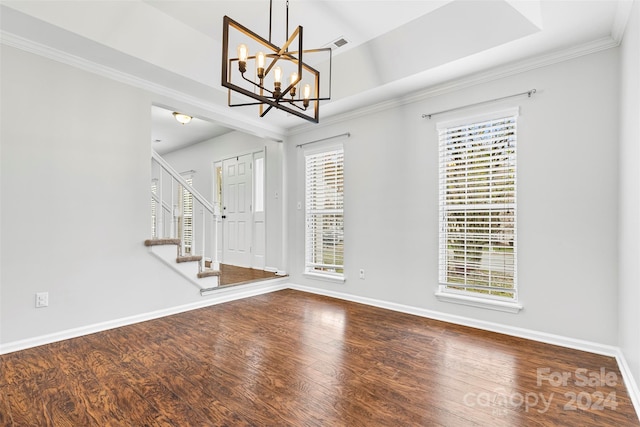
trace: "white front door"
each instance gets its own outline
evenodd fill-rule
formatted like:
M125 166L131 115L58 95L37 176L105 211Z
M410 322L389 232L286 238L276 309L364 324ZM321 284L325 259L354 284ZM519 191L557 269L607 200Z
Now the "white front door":
M227 159L223 161L223 201L222 205L223 225L223 263L244 267L251 267L252 215L252 154Z

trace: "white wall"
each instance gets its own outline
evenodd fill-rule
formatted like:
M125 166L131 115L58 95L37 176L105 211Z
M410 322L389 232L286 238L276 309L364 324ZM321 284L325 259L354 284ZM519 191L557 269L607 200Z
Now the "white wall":
M623 66L620 73L616 48L422 101L314 127L289 139L285 146L286 212L274 211L290 220L276 233L288 232L291 237L272 253L289 253L267 264L289 261L286 267L297 283L606 344L621 345L637 379L639 372L640 337L638 330L638 189L638 2L621 51ZM196 288L151 257L141 243L148 237L149 147L151 94L13 48L2 46L1 176L0 344L201 300ZM524 311L515 315L438 302L433 295L437 285L437 141L434 123L453 117L449 114L426 120L419 115L534 88L538 89L536 96L495 104L495 109L519 104L519 285ZM295 144L347 132L353 136L345 141L346 183L346 283L338 286L302 277L304 217L295 204L303 199L301 151ZM50 308L34 309L34 293L49 291ZM623 131L618 135L618 90L622 92ZM365 268L367 280L358 280L357 269ZM627 251L618 271L618 250ZM623 138L619 161L617 140ZM618 231L618 205L622 212Z
M1 129L1 202L0 345L163 309L203 301L198 289L148 253L142 242L150 236L149 190L150 180L150 107L153 100L150 94L78 69L3 45L1 52L2 92ZM49 308L35 308L35 292L49 291Z
M287 172L290 176L288 214L291 219L289 247L292 282L303 285L422 308L455 315L610 345L617 344L617 172L618 50L612 49L420 101L319 126L287 140ZM437 121L510 106L520 106L518 170L518 264L520 299L525 308L517 315L441 302L434 297L438 281L438 146L436 128ZM296 144L340 134L350 131L351 137L345 140L345 260L346 284L333 284L302 276L304 258L304 210L296 210L296 202L304 200L303 158ZM539 90L532 98L516 98L489 106L423 119L421 115L524 91L532 88ZM358 279L359 268L365 269L366 280Z
M214 162L245 154L265 150L266 166L265 199L266 205L266 267L282 270L284 266L282 259L282 214L283 210L282 197L282 157L280 143L250 135L239 131L235 131L216 138L165 154L163 158L168 162L178 171L193 170L197 172L193 177L193 187L209 200L213 200L214 191L213 186Z
M636 381L640 385L640 290L640 152L640 3L635 1L621 47L620 104L620 182L619 195L620 203L619 244L620 262L619 285L619 343Z

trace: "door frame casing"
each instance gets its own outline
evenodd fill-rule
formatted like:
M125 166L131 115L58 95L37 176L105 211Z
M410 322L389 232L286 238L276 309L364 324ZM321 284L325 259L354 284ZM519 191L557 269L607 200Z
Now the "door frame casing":
M267 177L267 153L266 146L260 150L252 150L248 152L243 152L236 155L226 156L222 159L215 160L212 165L213 169L213 197L214 205L218 206L220 210L220 214L216 219L216 225L219 232L217 237L218 241L218 251L217 258L221 263L225 263L224 254L224 225L222 220L224 200L224 182L219 182L225 174L222 169L224 161L249 155L251 156L251 220L251 247L252 251L250 259L250 268L254 268L264 270L266 265L267 252L266 235L267 215L268 217L266 194L267 187L266 183ZM263 185L264 203L264 227L260 230L256 230L256 215L254 207L255 203L255 161L261 153L264 167L263 173L264 175ZM264 242L264 253L262 257L262 261L257 261L253 250L256 246L256 239L261 231L263 244ZM218 175L218 167L222 173L220 177ZM218 185L220 185L220 195Z

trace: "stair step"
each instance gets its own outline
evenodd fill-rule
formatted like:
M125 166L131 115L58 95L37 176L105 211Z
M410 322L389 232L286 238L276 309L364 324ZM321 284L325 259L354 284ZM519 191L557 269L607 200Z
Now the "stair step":
M221 271L207 268L198 273L200 267L199 263L203 261L203 255L194 255L176 256L176 246L179 250L181 243L181 239L162 238L145 240L144 244L148 247L150 252L201 289L210 291L216 288L220 285L220 279ZM209 268L211 263L207 262Z
M158 239L149 239L144 242L145 246L167 245L180 245L182 240L178 239L164 238L160 238Z
M196 261L198 262L202 260L202 256L192 255L194 256L183 256L177 257L176 262L180 263L187 262L191 262Z
M215 276L220 276L220 272L219 270L207 269L203 271L202 272L198 273L197 277L200 278L210 277Z

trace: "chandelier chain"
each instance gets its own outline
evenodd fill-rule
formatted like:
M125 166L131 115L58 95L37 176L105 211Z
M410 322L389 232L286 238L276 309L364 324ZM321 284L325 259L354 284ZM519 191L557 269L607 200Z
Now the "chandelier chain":
M286 41L289 37L289 0L286 0L286 30L285 39ZM287 50L288 52L288 47Z

